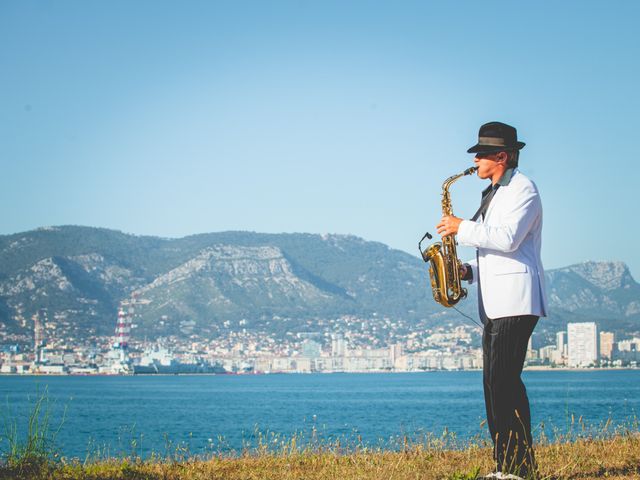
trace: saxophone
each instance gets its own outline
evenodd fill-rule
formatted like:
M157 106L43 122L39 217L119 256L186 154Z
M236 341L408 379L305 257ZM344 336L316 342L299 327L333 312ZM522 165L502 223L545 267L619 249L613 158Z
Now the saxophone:
M446 307L452 307L467 295L467 290L461 287L460 269L461 263L457 256L455 235L442 236L442 242L435 242L423 251L420 244L425 237L432 238L428 232L419 243L419 247L423 260L430 263L429 271L433 296L436 302ZM478 167L471 167L463 172L452 176L445 180L442 187L442 210L443 216L453 215L449 190L450 186L461 177L474 173Z

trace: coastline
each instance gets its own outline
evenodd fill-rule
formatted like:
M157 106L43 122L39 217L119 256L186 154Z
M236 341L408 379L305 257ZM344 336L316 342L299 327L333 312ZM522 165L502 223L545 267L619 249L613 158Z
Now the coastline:
M476 369L452 369L408 370L377 370L331 371L305 372L285 371L255 372L198 373L145 373L141 374L125 373L70 373L66 372L52 373L28 373L12 373L4 372L0 373L0 377L114 377L157 377L190 376L200 377L209 376L256 376L279 375L309 375L320 374L324 375L339 374L422 374L444 372L481 372L482 368ZM640 370L640 367L623 366L605 367L562 367L537 365L523 367L523 371L568 372L623 371L631 371Z

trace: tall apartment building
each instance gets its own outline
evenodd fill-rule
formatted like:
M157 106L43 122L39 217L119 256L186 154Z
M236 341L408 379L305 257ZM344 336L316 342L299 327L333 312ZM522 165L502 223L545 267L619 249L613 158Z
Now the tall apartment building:
M560 355L565 356L567 352L566 351L566 333L565 331L561 331L556 333L556 350L561 353L560 354Z
M526 355L526 359L527 361L531 361L537 359L538 355L537 351L533 350L532 345L532 336L530 336L528 341L528 345Z
M346 353L346 341L341 333L332 334L332 340L331 353L332 357L344 357Z
M611 360L613 355L615 337L613 332L604 332L600 332L599 338L600 340L600 356L604 359Z
M585 322L581 323L568 323L567 327L568 353L568 367L584 367L592 364L596 364L598 360L598 341L597 326L595 322Z
M395 343L390 346L390 358L392 365L396 365L395 364L400 358L403 354L403 350L402 345L401 343Z

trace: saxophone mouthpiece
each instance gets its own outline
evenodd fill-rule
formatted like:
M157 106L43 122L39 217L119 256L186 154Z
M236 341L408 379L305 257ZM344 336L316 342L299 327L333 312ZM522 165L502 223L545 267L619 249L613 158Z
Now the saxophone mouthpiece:
M463 175L469 175L477 171L478 169L478 167L474 166L469 168L463 172Z

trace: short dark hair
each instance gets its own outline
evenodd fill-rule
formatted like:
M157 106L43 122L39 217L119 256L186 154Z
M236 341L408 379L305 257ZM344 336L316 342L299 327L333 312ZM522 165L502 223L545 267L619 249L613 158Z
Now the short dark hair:
M512 150L506 152L508 156L506 164L508 168L514 168L518 166L519 159L519 155L520 151L518 150Z

